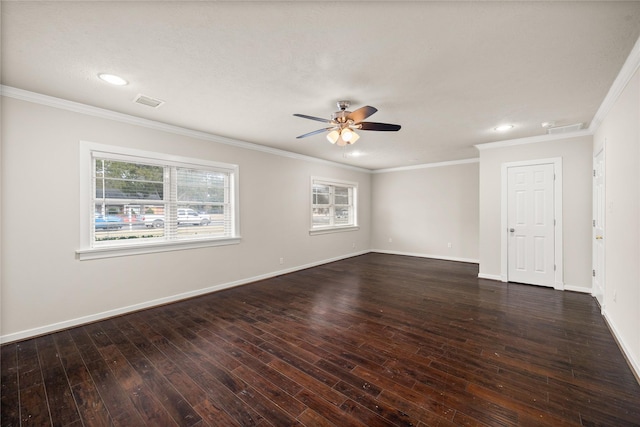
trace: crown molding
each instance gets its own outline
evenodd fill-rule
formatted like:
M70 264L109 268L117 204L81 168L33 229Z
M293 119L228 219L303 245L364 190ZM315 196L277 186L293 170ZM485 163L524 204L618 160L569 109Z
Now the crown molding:
M59 98L0 84L0 95L16 99L38 104L82 114L115 121L193 138L232 146L244 149L256 151L293 159L324 164L369 174L371 170L313 157L252 143L194 130L134 116Z
M593 118L588 129L594 134L606 116L640 66L640 38L639 38L632 49L625 62L600 106Z
M393 168L379 169L371 171L372 174L377 174L394 172L414 170L431 168L440 167L451 166L474 163L479 163L480 159L478 158L467 159L441 162L424 164Z
M587 136L592 136L593 132L589 129L579 131L559 134L544 135L508 140L473 145L480 151L487 149L501 148L520 145L553 141L562 139L566 139Z

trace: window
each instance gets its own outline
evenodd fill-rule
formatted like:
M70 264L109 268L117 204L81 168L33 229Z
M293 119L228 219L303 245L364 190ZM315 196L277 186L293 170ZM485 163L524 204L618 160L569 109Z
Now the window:
M82 168L81 191L84 199L81 211L81 223L82 249L78 251L80 259L133 254L235 243L239 242L237 202L238 166L232 165L88 143L81 143Z
M352 230L357 229L357 183L343 182L320 178L313 177L311 185L311 234L327 232Z

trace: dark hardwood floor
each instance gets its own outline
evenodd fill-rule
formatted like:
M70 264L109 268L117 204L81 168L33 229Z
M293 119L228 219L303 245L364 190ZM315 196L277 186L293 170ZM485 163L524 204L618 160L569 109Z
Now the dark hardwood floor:
M216 293L16 343L1 346L1 426L175 426L512 426L640 426L640 388L602 318L592 296L537 287L477 279L477 265L391 255L369 254Z

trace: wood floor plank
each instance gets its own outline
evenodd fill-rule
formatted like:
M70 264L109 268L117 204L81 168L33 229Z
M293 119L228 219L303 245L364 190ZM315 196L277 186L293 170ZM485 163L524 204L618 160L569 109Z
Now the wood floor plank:
M17 344L17 366L19 386L20 390L23 390L37 386L42 384L42 374L35 339L31 339Z
M49 408L46 398L46 394L43 383L39 383L28 388L20 390L20 421L22 426L46 426L52 424L49 414Z
M383 400L378 399L362 390L344 382L341 382L336 385L336 389L349 398L341 406L352 413L356 413L355 418L359 419L367 424L371 423L368 419L370 415L363 419L363 411L355 407L355 403L367 409L372 413L384 419L389 423L399 426L410 426L417 425L419 421L417 418L413 418L408 414L399 410L394 406L386 404Z
M640 426L640 387L611 334L594 299L589 295L477 278L479 268L475 264L371 253L50 334L0 346L1 427L55 425L70 427L104 426L277 427L288 425L305 427L380 426L448 427L457 426Z
M194 361L187 353L181 351L179 347L183 341L182 337L164 326L162 322L156 322L153 329L164 333L167 338L160 348L204 393L203 401L194 406L194 410L211 425L225 425L224 420L234 420L241 425L258 425L262 418L250 408L243 408L242 402L225 387L219 381L197 362L198 355ZM218 424L211 421L218 418L222 421ZM172 344L172 338L176 341L176 345Z
M342 427L365 427L365 424L356 420L338 407L319 396L306 388L296 395L297 399L335 424Z
M166 358L157 359L152 356L159 352L151 342L128 323L121 321L119 324L123 333L129 340L130 344L121 343L121 347L127 348L128 362L154 397L180 426L193 426L201 421L200 416L196 413L191 404L187 402L181 393L175 388L170 380L159 370L158 365L164 361L169 362ZM186 378L182 378L181 384L197 388L195 384ZM181 375L177 370L173 370L174 377ZM109 335L118 336L115 331L110 331ZM155 365L149 360L156 359Z
M207 393L208 398L217 404L231 417L244 426L257 426L262 419L262 417L235 395L215 378L209 375L204 374L195 379L202 389Z
M244 390L237 394L247 405L251 407L267 421L276 426L299 426L301 425L293 416L283 409L281 408L274 402L257 391L252 387L248 387Z
M191 378L174 363L168 359L162 361L156 362L156 366L160 372L183 397L189 404L193 407L202 402L205 398L203 391Z
M0 426L15 427L20 426L20 410L17 357L17 344L13 343L0 347Z
M340 407L340 409L365 425L369 427L388 427L396 425L381 417L376 413L365 408L356 402L348 398Z
M229 348L229 353L239 360L240 364L233 372L237 372L238 368L247 367L256 372L287 393L294 396L302 387L294 381L279 372L268 365L273 359L266 351L257 348L250 354L246 353L243 349L231 346L230 348L224 343L219 343L221 346ZM270 356L268 357L261 357L262 354ZM253 357L254 353L258 357Z
M135 419L137 413L135 408L128 396L127 390L122 387L122 383L117 379L103 360L95 360L86 364L98 392L106 408L109 412L112 418L117 418L121 416L126 416ZM140 393L143 386L138 386L135 392L130 394Z
M298 418L305 426L310 427L337 427L337 426L321 415L315 411L309 408L307 408Z
M319 368L302 358L292 355L292 354L269 342L265 342L260 347L264 349L275 356L280 360L312 377L317 380L331 387L339 381L337 377ZM273 365L273 362L269 364Z
M522 424L524 420L544 420L544 422L556 426L575 426L580 425L580 421L578 417L567 418L555 415L552 411L549 411L549 405L530 405L517 398L513 398L508 394L499 393L474 384L469 384L468 390L472 395L477 396L485 400L501 407L508 407L516 411L518 415L518 423Z
M71 388L67 380L66 375L62 366L58 366L49 368L43 372L44 382L47 398L48 405L50 412L51 421L54 426L65 426L81 420L74 401Z
M88 381L75 384L72 388L72 392L77 406L78 411L82 419L84 425L89 426L110 426L113 422L95 386L92 381Z
M60 361L65 371L68 380L71 387L75 386L77 384L85 383L92 380L81 356L74 342L69 331L62 331L52 335L57 348Z
M292 396L269 381L258 373L243 365L241 365L234 370L234 373L248 384L269 398L271 401L294 417L296 417L302 413L307 407Z
M200 403L193 407L197 412L209 426L218 427L241 427L240 422L234 419L216 404L208 399L205 399Z
M388 402L390 407L395 407L394 400L398 396L426 410L435 414L444 419L452 420L455 411L441 402L442 391L428 387L419 387L416 385L409 387L399 384L388 378L377 373L359 367L354 370L354 373L366 380L379 384L383 387L384 391L377 399L382 402Z

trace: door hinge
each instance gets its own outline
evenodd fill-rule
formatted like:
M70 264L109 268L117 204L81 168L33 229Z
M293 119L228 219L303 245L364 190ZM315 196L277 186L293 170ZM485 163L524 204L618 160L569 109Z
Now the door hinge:
M556 219L554 219L554 226L556 226Z
M556 271L557 266L554 264L554 271Z
M594 268L592 271L592 276L595 277L596 277L596 271Z
M593 223L593 227L597 226L596 225L596 220L595 219L591 222Z
M594 168L593 173L593 177L596 177L596 171Z

